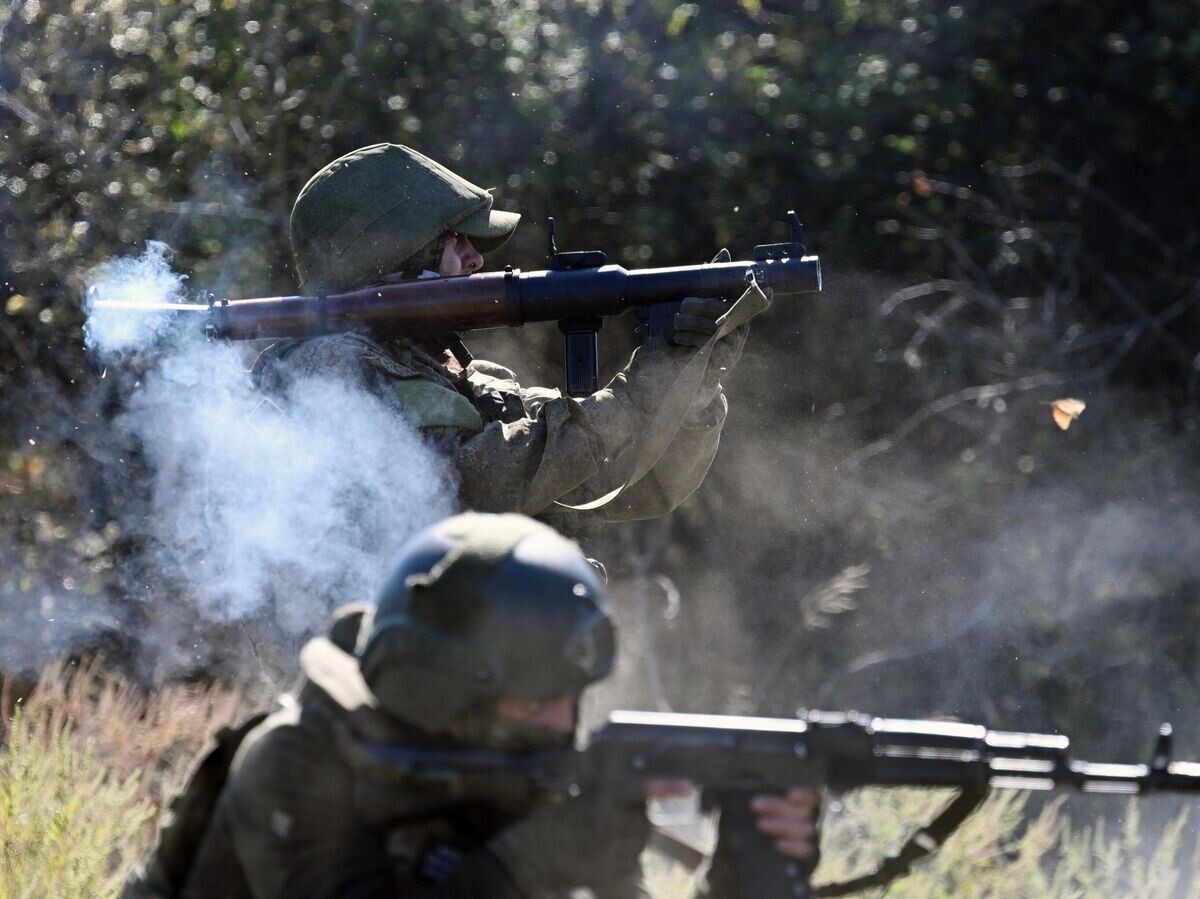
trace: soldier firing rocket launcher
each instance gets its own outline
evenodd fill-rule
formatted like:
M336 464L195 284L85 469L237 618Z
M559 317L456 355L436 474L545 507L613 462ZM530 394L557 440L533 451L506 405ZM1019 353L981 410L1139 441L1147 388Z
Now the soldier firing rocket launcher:
M210 336L237 340L312 336L327 332L361 330L380 338L418 333L442 333L518 326L531 322L557 321L565 336L567 389L572 396L590 395L598 387L598 334L604 319L633 309L652 337L668 328L684 296L735 300L754 282L768 295L819 292L822 286L819 258L806 255L803 228L795 212L789 212L790 241L756 246L751 260L732 260L725 250L711 264L634 270L609 264L603 251L559 252L555 244L554 221L550 220L548 270L525 273L510 267L502 272L383 283L341 293L232 300L210 297L208 304L130 303L89 296L89 308L93 315L160 314L191 316Z
M419 749L381 744L363 744L369 754L406 777L494 789L498 783L521 784L562 797L593 789L608 789L614 797L640 794L643 783L652 778L689 779L701 789L706 800L722 809L718 853L729 851L741 884L735 899L836 897L880 886L908 872L914 862L934 851L985 799L990 789L1046 790L1065 787L1096 793L1200 792L1200 763L1173 762L1170 725L1161 727L1149 764L1101 764L1072 760L1066 736L988 730L982 726L944 721L883 719L858 714L813 712L796 719L615 711L583 749L514 753L488 750ZM876 872L843 883L810 888L807 871L781 861L769 837L756 832L748 812L748 797L800 785L828 786L841 791L864 786L957 787L961 792L933 821L918 830L898 853L887 858Z

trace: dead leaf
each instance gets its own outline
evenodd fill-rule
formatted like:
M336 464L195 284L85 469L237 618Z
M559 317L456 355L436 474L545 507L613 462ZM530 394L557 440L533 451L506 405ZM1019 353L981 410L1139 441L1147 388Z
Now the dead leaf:
M1054 401L1050 404L1053 418L1056 424L1063 430L1067 430L1071 424L1086 409L1086 403L1082 400L1071 398L1063 398Z

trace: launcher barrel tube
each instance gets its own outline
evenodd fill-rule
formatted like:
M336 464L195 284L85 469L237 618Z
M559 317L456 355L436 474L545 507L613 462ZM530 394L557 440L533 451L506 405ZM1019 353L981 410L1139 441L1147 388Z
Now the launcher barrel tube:
M217 303L211 310L208 320L214 334L233 339L301 337L341 330L365 330L383 337L424 332L466 331L515 326L530 322L558 321L615 315L636 306L675 301L688 296L734 299L746 289L750 272L764 288L783 294L820 291L821 283L820 264L816 257L757 262L739 261L703 265L627 271L619 265L569 271L502 272L378 285L328 296L282 296Z

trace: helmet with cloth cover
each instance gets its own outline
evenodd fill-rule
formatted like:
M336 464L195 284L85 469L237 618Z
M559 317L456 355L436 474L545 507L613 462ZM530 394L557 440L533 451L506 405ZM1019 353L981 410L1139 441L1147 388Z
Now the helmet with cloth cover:
M382 142L355 150L326 165L309 180L297 197L290 216L290 241L303 290L341 291L376 282L401 269L406 261L451 229L466 235L482 254L501 247L516 228L521 215L493 209L493 195L409 147Z
M384 712L431 733L466 713L503 697L538 700L578 693L610 672L615 660L615 634L600 576L575 545L547 526L520 515L469 513L452 517L425 531L408 544L398 567L382 591L370 622L364 622L357 654L362 675Z

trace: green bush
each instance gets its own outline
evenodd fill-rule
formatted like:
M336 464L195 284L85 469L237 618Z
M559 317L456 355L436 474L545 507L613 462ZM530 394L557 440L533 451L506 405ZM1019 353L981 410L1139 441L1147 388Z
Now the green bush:
M156 814L153 805L140 795L143 775L113 776L98 759L96 749L77 737L69 722L19 711L10 723L6 745L0 752L0 895L7 899L39 899L51 896L67 899L116 896L124 876L145 843L145 826Z
M1027 795L1014 792L995 793L931 858L917 865L913 873L886 890L865 891L863 897L898 899L1139 899L1194 896L1198 861L1184 856L1181 837L1191 817L1185 810L1151 840L1144 831L1137 801L1130 802L1118 832L1112 833L1103 818L1077 830L1063 811L1064 796L1045 804L1031 819L1027 812ZM918 823L926 823L947 800L945 791L901 790L863 790L848 797L843 812L829 819L824 837L825 853L818 880L839 880L873 870L883 851L894 851Z
M123 678L104 674L96 664L80 670L57 663L42 672L36 692L6 720L0 751L0 899L105 899L116 896L128 871L147 849L159 808L181 782L186 763L215 730L235 715L242 702L241 693L217 687L172 687L147 695Z

